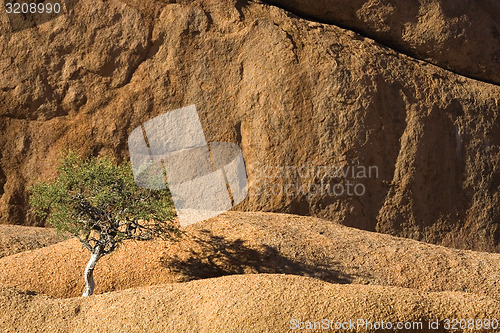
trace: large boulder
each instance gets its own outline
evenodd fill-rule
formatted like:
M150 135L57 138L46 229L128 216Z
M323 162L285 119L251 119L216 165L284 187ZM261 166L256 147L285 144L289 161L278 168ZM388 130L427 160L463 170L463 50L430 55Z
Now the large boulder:
M356 31L396 50L427 61L460 74L484 81L500 84L500 20L500 2L493 0L467 0L463 1L447 0L422 0L416 1L388 0L269 0L267 2L278 5L306 18L336 25Z
M83 154L106 154L128 159L127 138L132 130L151 118L182 106L196 104L207 141L226 141L240 144L246 162L249 184L249 196L238 208L244 210L284 212L318 216L347 225L453 246L495 251L500 249L499 203L500 168L499 87L467 78L428 63L410 58L351 31L298 18L277 7L251 2L224 0L170 2L106 1L81 0L70 12L37 27L12 33L7 24L0 27L0 129L0 221L4 223L37 224L27 212L27 186L37 179L47 179L54 176L60 150L75 148Z

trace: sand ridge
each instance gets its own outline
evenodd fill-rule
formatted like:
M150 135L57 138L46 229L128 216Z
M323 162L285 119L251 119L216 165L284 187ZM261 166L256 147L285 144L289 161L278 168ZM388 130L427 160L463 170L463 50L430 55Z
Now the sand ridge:
M68 332L264 332L291 332L291 320L302 322L328 319L334 322L346 322L361 318L372 323L383 320L394 325L398 322L420 322L426 326L429 320L443 320L447 318L498 318L500 314L500 302L487 297L458 292L424 292L402 288L378 286L332 284L312 278L280 274L252 274L228 276L194 281L130 289L83 298L55 299L49 297L16 292L8 288L0 288L0 322L4 332L45 332L49 331ZM388 329L383 332L406 332L405 330ZM363 325L356 332L367 332ZM328 332L349 331L353 330L328 330ZM407 330L414 333L419 330ZM441 329L433 332L445 331Z
M316 218L282 214L229 212L210 220L185 228L185 234L179 242L173 243L156 240L147 242L126 242L114 253L100 260L95 271L96 293L100 293L136 287L186 281L237 274L278 273L308 276L332 283L349 284L354 283L411 288L423 291L461 291L500 299L500 254L452 249L397 237L359 230ZM21 253L0 259L0 285L14 287L24 291L32 291L56 297L70 297L79 296L83 289L82 273L89 258L89 253L75 238L33 251Z

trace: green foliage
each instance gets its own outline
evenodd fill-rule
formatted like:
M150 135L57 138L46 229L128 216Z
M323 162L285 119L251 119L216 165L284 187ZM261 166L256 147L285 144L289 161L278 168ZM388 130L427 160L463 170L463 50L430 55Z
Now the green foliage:
M30 188L30 202L35 215L49 223L60 231L67 231L77 236L88 249L92 251L98 244L103 254L113 251L120 242L125 239L145 240L154 237L161 237L172 238L179 235L179 229L172 224L175 214L169 190L154 190L139 188L135 183L130 163L115 164L113 160L106 158L93 158L83 159L70 150L61 160L58 170L58 176L56 180L50 183L44 182L38 182Z

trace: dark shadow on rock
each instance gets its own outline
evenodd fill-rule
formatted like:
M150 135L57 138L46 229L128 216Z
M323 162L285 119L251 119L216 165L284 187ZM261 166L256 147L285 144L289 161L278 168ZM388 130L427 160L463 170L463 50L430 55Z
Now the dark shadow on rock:
M243 239L229 240L223 237L214 235L208 230L202 230L200 236L194 238L197 244L202 247L198 250L191 249L188 259L181 259L177 256L160 259L162 265L181 275L185 281L223 276L227 275L264 273L273 274L289 274L313 277L327 282L344 284L352 282L352 277L333 269L331 264L309 264L283 256L277 249L267 245L248 247Z

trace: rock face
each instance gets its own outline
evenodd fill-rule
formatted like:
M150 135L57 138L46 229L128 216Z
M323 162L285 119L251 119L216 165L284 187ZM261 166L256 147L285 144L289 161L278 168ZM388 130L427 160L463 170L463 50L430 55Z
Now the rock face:
M402 0L343 0L339 1L321 0L268 0L267 2L279 5L299 15L352 29L393 48L417 58L424 59L442 67L473 78L498 84L500 83L500 25L498 19L500 15L500 4L496 0L467 1L441 0L422 0L409 2Z
M499 86L470 79L401 54L353 32L333 26L300 19L275 6L243 1L218 0L166 2L112 1L80 0L69 13L39 26L12 33L7 23L0 27L0 153L0 221L4 223L35 224L27 212L27 188L34 180L53 177L60 150L74 148L85 154L105 154L124 159L128 157L127 138L133 129L149 119L173 109L196 103L208 142L222 141L240 144L246 162L250 194L238 208L244 210L284 212L318 216L347 225L463 248L498 251L500 236L500 151Z

